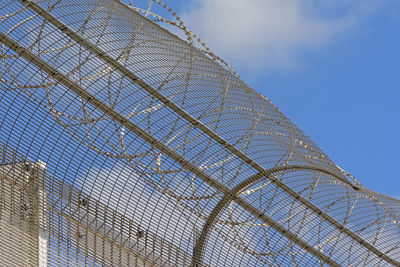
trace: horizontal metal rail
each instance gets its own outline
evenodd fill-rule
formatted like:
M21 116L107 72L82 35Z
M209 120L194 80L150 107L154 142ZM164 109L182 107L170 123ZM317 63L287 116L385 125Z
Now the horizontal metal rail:
M302 240L298 237L252 205L243 199L231 195L229 188L211 177L183 157L172 150L167 146L150 135L100 100L85 90L47 63L20 45L5 34L0 32L0 41L14 51L50 75L60 83L70 89L80 97L84 99L108 116L118 122L122 125L154 147L158 149L177 162L184 168L197 176L224 194L229 196L236 202L248 211L265 223L269 225L279 232L284 236L321 260L333 266L340 266L320 251Z

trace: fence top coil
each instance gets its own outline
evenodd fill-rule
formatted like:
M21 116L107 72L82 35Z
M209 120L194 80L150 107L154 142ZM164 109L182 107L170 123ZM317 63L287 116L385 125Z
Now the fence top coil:
M164 18L151 10L114 0L5 0L0 2L0 189L1 193L0 222L8 227L7 234L0 234L0 265L58 265L123 266L138 265L183 266L243 266L330 265L334 266L383 265L400 266L400 201L365 189L355 178L334 164L322 150L267 99L245 84L229 65L217 56L194 34L187 29L177 15L170 10L173 19ZM33 252L17 263L5 255L7 246ZM183 30L187 40L182 40L156 23L170 23ZM18 230L19 242L10 237ZM154 1L164 8L169 9L163 2Z

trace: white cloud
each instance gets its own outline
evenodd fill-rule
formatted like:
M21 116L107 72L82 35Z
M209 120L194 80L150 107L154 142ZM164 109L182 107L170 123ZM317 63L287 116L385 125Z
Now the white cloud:
M201 36L217 55L237 65L245 66L252 71L261 68L288 69L300 64L298 56L300 51L317 48L328 44L353 28L361 18L375 8L377 0L347 0L329 1L311 0L307 1L301 0L195 0L183 15L183 20L193 31Z

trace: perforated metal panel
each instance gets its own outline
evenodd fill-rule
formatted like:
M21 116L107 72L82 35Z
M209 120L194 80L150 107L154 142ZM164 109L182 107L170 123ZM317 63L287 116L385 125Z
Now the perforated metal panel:
M44 265L133 266L137 265L186 266L330 265L334 266L385 265L400 265L400 202L368 190L339 168L295 125L288 119L266 98L247 86L236 74L211 53L200 49L174 35L119 1L109 0L84 1L68 0L25 1L5 0L0 3L1 71L0 76L0 142L3 148L2 165L17 168L16 162L44 162L46 166L42 188L47 194L36 194L36 201L42 201L42 215L38 215L43 226L41 244L46 248ZM3 243L14 244L14 238Z

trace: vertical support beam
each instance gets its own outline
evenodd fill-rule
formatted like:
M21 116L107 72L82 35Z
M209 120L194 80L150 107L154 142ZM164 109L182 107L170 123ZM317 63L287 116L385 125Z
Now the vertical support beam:
M38 230L38 267L47 267L47 253L48 248L47 233L47 221L46 217L47 209L46 181L46 165L44 162L38 161L36 165L35 175L37 187L36 197L37 197L38 208L37 212L38 212L37 216Z

